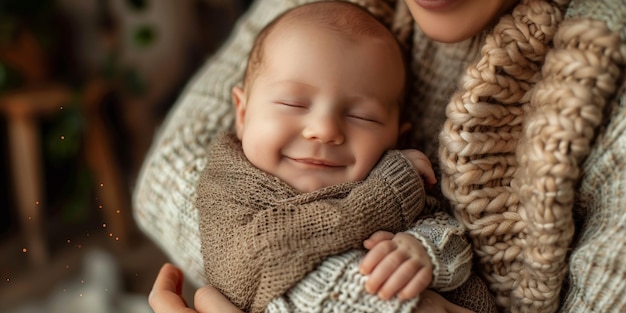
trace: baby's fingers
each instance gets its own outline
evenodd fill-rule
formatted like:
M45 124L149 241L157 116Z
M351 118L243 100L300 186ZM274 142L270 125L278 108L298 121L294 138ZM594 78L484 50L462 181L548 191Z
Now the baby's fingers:
M377 265L373 270L367 279L365 286L367 291L370 293L378 293L381 288L401 265L408 259L404 254L400 253L390 253L385 256Z
M410 260L406 260L397 270L393 272L389 278L385 281L383 285L378 292L379 297L384 300L390 299L396 294L400 295L399 292L405 290L408 283L410 283L411 279L416 276L421 266L419 263ZM408 296L411 296L411 293L407 293ZM402 300L409 299L407 298L402 298Z
M390 232L386 231L377 231L364 241L364 247L369 250L373 248L379 243L386 240L392 240L394 236L394 234Z
M422 269L414 276L410 280L398 294L398 296L401 300L405 300L413 298L417 296L427 289L430 284L432 280L432 270L426 267L422 267Z
M416 169L424 178L426 182L431 185L435 184L437 181L432 165L428 157L422 152L418 150L413 149L401 150L401 153L409 160Z
M369 275L387 255L392 252L396 250L397 246L393 241L388 240L377 244L369 251L361 262L359 266L360 273L364 275Z

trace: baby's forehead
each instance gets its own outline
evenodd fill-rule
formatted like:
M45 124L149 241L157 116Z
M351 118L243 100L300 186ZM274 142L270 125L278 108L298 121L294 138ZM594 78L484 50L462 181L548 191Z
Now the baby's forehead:
M322 30L324 34L329 34L333 37L342 37L352 42L373 44L379 47L386 47L384 51L389 51L395 55L386 55L385 58L399 58L402 67L406 67L406 61L403 50L396 38L390 30L370 12L356 4L342 1L321 1L301 5L284 13L264 28L258 36L250 53L244 78L244 86L251 86L259 73L263 71L270 55L281 50L285 41L294 41L306 40L307 35L303 32Z
M357 35L369 37L374 37L387 38L395 40L392 33L379 21L365 9L355 4L337 1L321 1L308 4L297 7L287 12L277 20L275 27L271 30L274 32L280 31L296 25L311 25L336 31L338 33L356 36Z

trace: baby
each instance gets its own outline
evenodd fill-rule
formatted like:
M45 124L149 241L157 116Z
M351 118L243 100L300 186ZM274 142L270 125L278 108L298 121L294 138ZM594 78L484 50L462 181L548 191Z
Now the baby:
M250 54L242 87L233 88L237 131L217 136L209 150L209 161L199 181L196 205L200 218L200 228L207 283L216 287L244 311L262 312L271 299L281 295L329 256L364 246L369 251L361 262L360 272L368 277L365 289L387 300L396 295L402 299L414 298L427 287L447 291L461 285L471 272L471 250L468 243L463 257L454 256L464 264L432 263L441 256L424 239L407 232L426 213L423 177L429 185L437 182L428 157L416 150L394 150L400 135L411 126L401 120L406 74L402 50L391 32L364 9L350 3L325 1L300 6L281 15L260 33Z

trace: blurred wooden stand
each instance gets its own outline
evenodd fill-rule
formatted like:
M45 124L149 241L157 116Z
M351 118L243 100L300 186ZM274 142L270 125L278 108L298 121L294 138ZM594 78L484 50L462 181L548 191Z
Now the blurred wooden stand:
M41 118L56 113L69 102L72 92L67 87L60 85L49 85L44 87L27 89L5 94L0 97L0 110L7 118L11 169L18 215L25 242L24 248L32 264L38 266L46 264L49 260L49 253L46 242L45 215L41 214L45 206L45 199L43 189L45 180L43 174L38 123ZM105 121L99 112L104 96L108 90L105 84L99 81L92 81L87 85L80 105L87 125L83 139L84 156L95 179L95 189L102 206L101 212L107 225L106 229L112 239L117 241L115 247L127 248L131 226L130 196L115 160Z

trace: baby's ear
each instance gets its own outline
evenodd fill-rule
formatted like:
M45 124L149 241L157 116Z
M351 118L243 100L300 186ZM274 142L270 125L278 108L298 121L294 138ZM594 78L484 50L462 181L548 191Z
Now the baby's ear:
M409 122L405 122L401 124L399 128L399 136L401 136L403 135L410 130L412 126L411 125Z
M235 107L235 124L237 137L241 140L243 132L245 118L246 108L246 100L245 93L242 87L238 86L234 86L232 90L232 94L233 100Z

